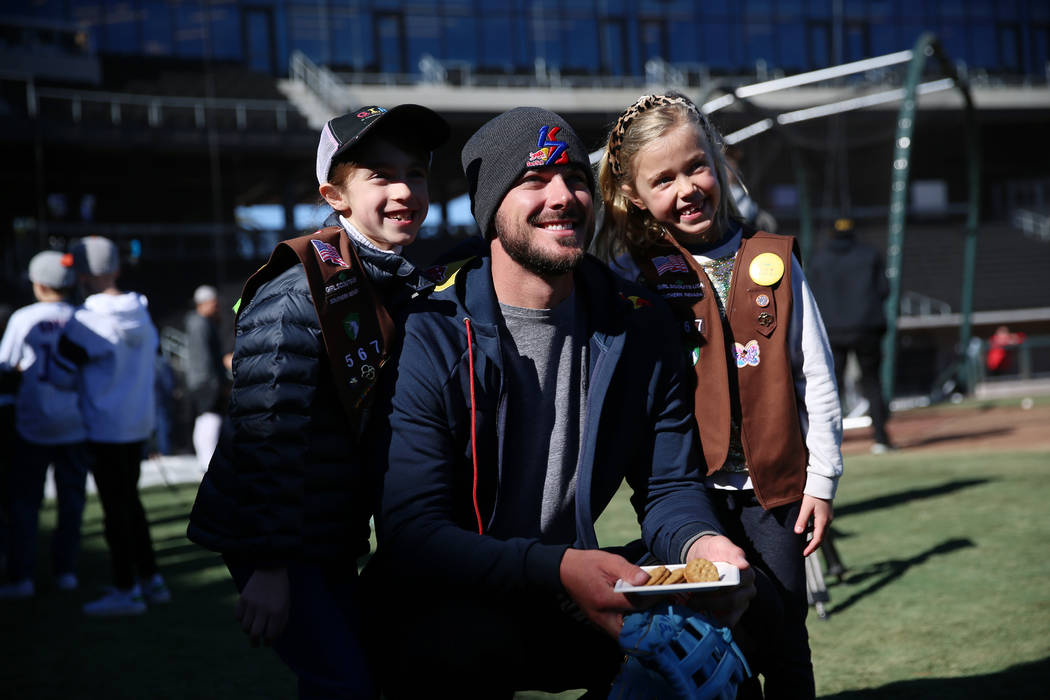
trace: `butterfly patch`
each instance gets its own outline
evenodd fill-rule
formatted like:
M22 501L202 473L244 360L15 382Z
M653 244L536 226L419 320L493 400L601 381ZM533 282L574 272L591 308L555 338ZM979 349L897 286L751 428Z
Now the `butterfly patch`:
M750 340L746 344L734 343L734 351L738 368L743 368L747 366L758 366L760 363L760 349L756 340Z

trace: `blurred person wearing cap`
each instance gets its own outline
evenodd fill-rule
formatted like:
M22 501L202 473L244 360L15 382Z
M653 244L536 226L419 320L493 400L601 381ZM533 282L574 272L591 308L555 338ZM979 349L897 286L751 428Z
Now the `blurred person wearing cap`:
M540 108L518 107L491 119L472 136L461 153L474 216L482 235L465 258L448 264L435 291L408 314L396 382L388 392L391 433L376 520L378 548L363 573L377 619L372 628L381 651L385 697L507 698L520 689L552 691L585 688L605 696L624 656L617 637L632 601L612 589L618 579L641 585L649 576L633 562L649 552L660 562L676 563L699 557L737 564L744 582L737 590L702 603L732 624L755 592L741 550L723 536L705 489L692 410L684 395L685 370L666 305L641 287L619 278L585 251L594 226L594 178L583 143L561 116ZM645 540L613 552L600 549L593 524L626 478Z
M42 503L48 466L53 464L58 512L57 526L51 540L51 568L56 588L70 591L78 586L77 568L89 457L84 444L87 435L75 391L58 388L46 381L49 357L55 354L59 337L75 310L68 300L76 281L72 258L57 251L45 251L35 255L29 263L28 274L36 302L13 312L0 343L0 373L14 390L15 428L11 469L7 475L5 509L11 516L7 554L9 583L0 587L0 598L27 598L35 594L34 581L39 509Z
M843 217L834 221L829 240L812 257L807 267L807 275L823 319L833 354L837 384L841 399L845 389L845 370L849 352L856 356L861 375L860 392L868 401L874 440L871 450L876 455L894 449L886 429L888 414L881 383L882 339L887 327L884 305L890 290L882 257L873 247L857 239L852 219Z
M356 560L369 552L369 524L374 498L367 457L372 430L366 429L375 385L399 336L394 320L408 300L434 286L400 252L416 238L430 205L427 183L431 155L449 136L448 124L433 111L415 104L387 108L367 106L328 121L320 133L316 162L317 190L333 210L320 231L278 244L268 263L247 281L237 308L232 391L218 446L198 492L188 527L188 538L222 555L241 594L235 614L253 646L269 644L298 676L300 698L369 698L377 695L365 655L366 636L361 632Z
M138 615L145 612L148 604L167 604L172 596L158 569L147 517L137 490L144 447L153 432L155 420L155 360L159 343L158 334L149 313L147 298L138 292L122 291L116 286L120 271L118 247L108 238L88 235L73 247L74 264L84 299L63 330L48 370L48 380L59 386L76 389L87 433L87 444L92 456L91 470L104 514L104 531L110 554L113 586L104 596L83 606L85 614L96 616Z
M185 383L195 416L192 438L193 445L202 471L206 471L218 442L222 419L228 395L227 365L229 358L223 354L218 325L219 305L217 290L208 284L197 287L193 294L194 310L188 312L185 319L186 347Z

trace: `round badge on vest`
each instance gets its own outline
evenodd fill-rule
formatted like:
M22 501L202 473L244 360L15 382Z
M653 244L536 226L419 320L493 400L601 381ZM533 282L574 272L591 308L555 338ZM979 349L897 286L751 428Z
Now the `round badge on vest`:
M764 308L768 306L770 302L769 296L765 294L759 294L755 299L755 303L760 307Z
M779 281L783 276L785 269L783 260L776 253L766 252L760 254L753 259L749 267L749 273L752 280L757 284L764 286L771 286Z

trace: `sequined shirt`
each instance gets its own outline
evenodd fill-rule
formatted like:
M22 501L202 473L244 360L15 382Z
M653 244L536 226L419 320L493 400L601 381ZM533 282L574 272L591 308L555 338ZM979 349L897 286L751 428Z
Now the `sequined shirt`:
M741 244L741 235L739 230L722 243L701 253L694 253L694 258L708 276L717 294L718 309L724 326L726 322L726 313L725 309L731 284L735 260ZM730 435L727 458L719 471L735 473L744 473L748 471L742 444L740 422L734 417L730 418Z

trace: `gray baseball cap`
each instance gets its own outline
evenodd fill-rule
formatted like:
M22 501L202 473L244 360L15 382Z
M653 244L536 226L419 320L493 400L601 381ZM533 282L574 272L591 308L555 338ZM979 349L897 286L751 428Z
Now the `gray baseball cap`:
M76 271L80 273L95 276L99 276L118 273L119 267L119 253L116 245L109 239L99 236L92 235L82 239L74 246L73 251Z
M217 299L217 291L214 286L206 285L201 285L194 290L193 298L194 304L202 304Z
M47 250L36 254L30 261L28 269L29 279L33 282L57 290L72 287L76 281L76 274L73 268L73 261L72 256L57 251Z

